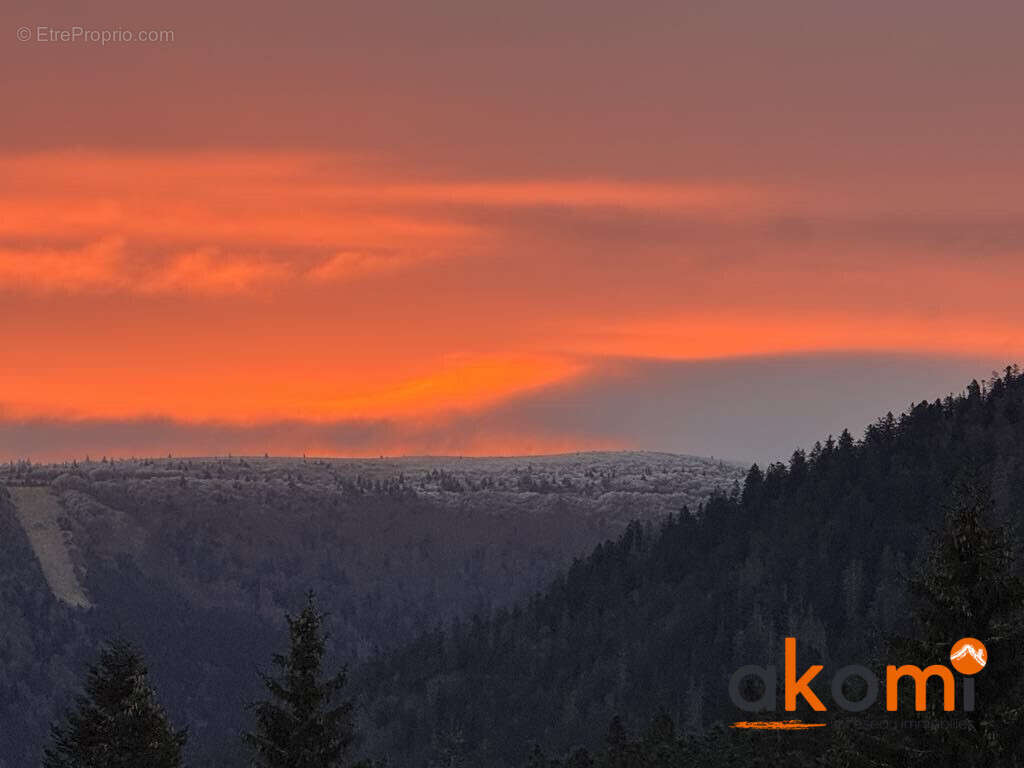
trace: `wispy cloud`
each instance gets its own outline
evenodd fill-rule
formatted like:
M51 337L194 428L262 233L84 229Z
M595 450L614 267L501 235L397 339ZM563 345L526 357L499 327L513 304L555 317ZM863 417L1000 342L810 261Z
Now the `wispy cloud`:
M221 295L246 292L290 278L292 271L287 263L262 258L224 254L212 247L168 256L129 256L123 238L111 237L84 246L60 249L0 249L0 289L42 293L63 293L68 294L121 292L156 295L166 294Z
M215 248L206 248L176 255L143 277L135 284L141 293L190 293L217 295L245 292L289 278L291 273L288 264L260 258L225 255Z
M416 262L431 259L431 254L390 254L343 251L333 255L312 267L306 274L307 279L315 283L327 283L346 282L369 276L394 273Z
M1010 360L1024 350L1017 287L1024 275L1019 257L1024 235L1011 199L997 216L969 206L953 217L925 193L898 209L890 199L754 184L608 179L415 179L323 153L113 152L0 155L0 308L7 332L0 389L22 418L68 413L80 418L269 421L398 420L407 423L449 410L471 410L579 376L577 361L624 355L670 361L830 351L992 355Z
M127 276L123 274L124 241L117 237L108 237L79 247L67 248L36 248L16 249L8 248L0 250L0 289L5 288L49 292L75 292L91 290L104 291L118 289L128 283Z
M712 216L755 210L774 195L770 190L736 184L676 183L597 179L405 181L393 171L382 175L343 157L310 153L256 152L125 152L0 153L0 241L9 244L0 254L0 290L139 293L216 296L290 284L338 285L373 277L390 278L425 261L498 251L514 226L518 237L545 236L550 223L542 211L589 212L596 216L655 217ZM579 238L594 225L580 214L569 222Z

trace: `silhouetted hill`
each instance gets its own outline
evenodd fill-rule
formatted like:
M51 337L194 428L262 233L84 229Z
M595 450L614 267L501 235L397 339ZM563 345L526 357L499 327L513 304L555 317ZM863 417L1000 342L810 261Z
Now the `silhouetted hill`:
M600 545L524 605L424 633L414 645L383 655L363 669L360 680L366 725L378 754L389 754L397 766L427 765L432 756L459 754L468 766L522 766L534 742L559 755L576 744L595 746L616 714L635 732L661 710L693 733L739 718L726 693L730 673L744 664L781 664L783 637L796 635L800 642L800 665L863 663L878 656L882 638L904 630L909 617L906 581L960 480L971 477L993 498L996 516L1020 526L1024 505L1024 378L1010 370L984 385L972 383L960 397L916 405L897 419L891 413L870 426L859 442L846 433L793 455L789 463L751 469L741 490L718 494L699 507L660 523L633 523L622 536Z

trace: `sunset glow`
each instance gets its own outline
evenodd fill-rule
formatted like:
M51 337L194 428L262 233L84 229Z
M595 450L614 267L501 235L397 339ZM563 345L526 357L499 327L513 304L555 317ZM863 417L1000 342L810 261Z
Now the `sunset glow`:
M802 8L804 22L827 31L828 56L783 17L754 9L740 30L722 9L668 20L653 12L631 19L639 46L608 9L592 8L586 17L533 10L505 24L456 6L406 13L400 20L370 9L347 9L327 37L308 29L296 38L271 9L250 9L241 48L223 48L231 22L190 3L162 16L126 8L123 22L177 30L174 44L96 49L30 43L3 51L4 63L25 73L2 94L11 105L0 162L0 434L32 420L66 423L151 420L236 427L290 423L387 425L388 439L356 444L341 436L320 447L330 453L432 451L510 453L526 443L563 448L648 446L645 435L582 426L576 433L538 430L548 416L518 420L515 409L596 386L610 367L776 358L838 360L862 354L947 361L950 385L968 364L981 375L1024 354L1024 226L1018 107L1001 100L999 54L1016 46L999 35L948 72L944 58L910 45L920 17L894 11L870 59L840 30L857 27L854 9ZM974 82L971 108L957 111L929 83ZM499 414L504 427L440 439L445 423L487 423ZM937 47L962 43L938 13L930 38ZM872 393L876 407L904 407L894 389ZM726 36L736 59L709 65ZM297 437L265 448L295 450L305 444ZM212 439L208 447L225 453L239 446ZM0 443L0 459L20 456L19 449ZM93 101L82 102L86 68ZM18 23L40 23L26 7ZM649 447L698 448L687 442Z
M275 153L108 153L8 155L3 160L0 280L7 331L0 382L6 419L149 420L246 425L275 422L391 422L432 425L582 377L609 359L703 360L842 351L1011 357L1024 346L1015 286L1024 281L1024 265L1010 249L984 256L1007 276L994 290L972 267L899 232L872 234L862 206L844 220L817 208L806 190L734 182L658 184L617 180L415 183L354 167L338 157ZM443 448L460 452L509 453L523 440L507 431ZM533 435L529 444L565 448L619 444L616 440ZM352 451L432 450L432 444L391 439L384 446L352 446ZM622 241L608 231L643 232L646 227L658 236ZM788 220L806 220L812 233L787 231ZM885 263L867 259L868 249L886 248ZM935 315L934 296L958 313ZM865 244L848 233L864 227ZM983 286L988 304L976 305Z

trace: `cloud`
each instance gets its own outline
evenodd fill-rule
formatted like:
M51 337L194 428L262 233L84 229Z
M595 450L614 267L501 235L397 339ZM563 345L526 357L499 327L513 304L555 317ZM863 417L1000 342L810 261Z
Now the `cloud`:
M797 447L810 448L814 441L849 428L856 437L862 434L864 427L890 410L897 414L921 399L933 400L963 389L972 378L982 379L1008 362L995 358L862 353L819 353L747 357L718 360L676 361L621 358L600 360L584 375L555 384L540 391L512 397L483 412L448 425L454 441L516 430L539 437L561 436L582 446L598 442L631 448L658 450L762 462L787 458Z
M0 153L0 253L0 288L9 291L113 292L213 296L250 291L257 287L345 286L368 276L397 281L425 260L506 263L526 274L561 264L551 278L579 281L581 289L603 273L615 284L627 263L636 273L637 288L650 297L671 282L702 284L732 266L728 282L737 295L758 295L757 282L791 272L816 285L823 298L834 291L822 269L840 270L845 276L866 269L902 280L915 270L945 275L979 267L1021 273L1019 254L1024 247L1024 212L1010 195L1001 206L975 203L973 195L959 206L921 187L868 195L822 182L802 186L722 180L578 178L408 180L393 167L331 153L263 151L178 151ZM932 273L913 281L936 280Z
M191 422L168 419L114 419L0 418L0 460L30 456L38 460L104 455L124 456L262 454L357 456L428 454L482 455L622 448L662 450L762 462L787 457L794 449L848 428L858 436L866 425L889 410L899 412L914 402L960 391L971 378L982 378L1005 361L929 356L858 354L817 354L687 362L616 359L599 360L577 375L468 410L452 408L429 417L415 416L310 421L287 419L259 423Z
M247 292L258 286L317 284L339 285L370 276L394 277L426 260L468 258L502 251L504 242L541 235L557 245L610 240L616 227L633 234L633 245L642 245L638 231L659 232L663 240L679 218L755 212L775 193L766 188L736 184L603 179L500 179L409 181L393 169L376 170L333 153L181 151L72 151L0 154L0 238L11 244L3 257L0 287L6 290L208 295Z
M123 272L124 244L122 238L108 237L103 239L74 248L0 249L0 288L19 289L47 292L76 292L92 290L107 291L120 288L128 282Z
M393 273L420 259L392 254L369 253L346 251L342 251L317 264L305 274L310 281L317 283L327 283L344 282L368 276Z
M245 292L289 278L290 271L287 264L263 258L227 255L214 248L204 248L167 257L130 255L123 239L115 236L76 248L0 249L0 290L71 294L120 292L140 294L181 294L222 295Z
M538 180L476 181L385 185L376 192L380 199L496 207L533 207L556 206L564 208L614 208L687 211L751 208L764 202L772 191L765 186L717 183L655 183L641 180L575 179L542 179Z
M0 289L8 334L0 387L21 415L67 413L86 418L158 415L185 420L415 419L492 402L573 376L572 362L619 356L671 360L807 353L826 350L1012 357L1024 351L1018 286L1024 276L1019 195L988 213L972 200L946 216L947 201L923 194L903 201L887 185L878 195L836 194L821 180L798 187L701 179L547 178L455 178L330 153L179 151L0 154Z
M291 275L287 264L251 257L225 256L215 248L207 248L176 255L137 281L134 288L142 293L192 293L212 295L221 295L245 292L286 279Z

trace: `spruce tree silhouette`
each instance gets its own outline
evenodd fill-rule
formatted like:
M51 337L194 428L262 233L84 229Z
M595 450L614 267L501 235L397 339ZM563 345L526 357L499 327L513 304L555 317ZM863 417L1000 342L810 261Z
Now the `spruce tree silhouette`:
M147 670L141 656L127 642L117 641L101 650L99 662L88 670L85 694L78 699L76 708L66 715L66 724L52 727L52 746L46 750L43 762L44 768L178 768L181 764L181 753L187 737L186 732L173 730L147 681Z
M944 529L935 536L925 567L910 585L917 602L914 612L918 628L918 648L923 660L949 663L950 646L962 637L978 637L987 645L992 661L975 678L977 705L974 711L965 713L972 727L948 731L943 756L958 755L956 765L1020 766L1019 754L1024 741L1024 714L1020 705L1024 691L1024 589L1016 561L1016 546L1008 529L995 521L991 493L974 479L962 484L946 516Z
M290 638L290 648L288 654L276 654L272 661L280 671L279 676L261 675L271 698L249 705L256 718L256 729L242 737L255 753L255 765L265 768L337 768L348 764L348 753L354 739L352 703L346 701L335 704L335 699L346 683L345 669L325 680L322 669L326 637L323 630L323 615L318 609L313 591L307 594L306 604L298 617L287 616Z
M991 492L975 478L960 482L946 511L942 529L934 533L924 564L909 582L913 599L914 635L889 638L890 656L901 661L909 660L921 666L932 664L950 665L950 647L962 637L979 637L989 649L991 663L970 680L975 687L975 709L968 711L943 712L937 691L931 690L926 712L915 712L912 685L899 689L899 712L888 716L917 722L927 727L904 728L871 734L849 730L850 741L845 746L831 745L843 765L885 765L909 755L933 768L1018 768L1024 739L1024 710L1021 706L1024 682L1024 584L1019 575L1015 544L1010 531L995 520Z

